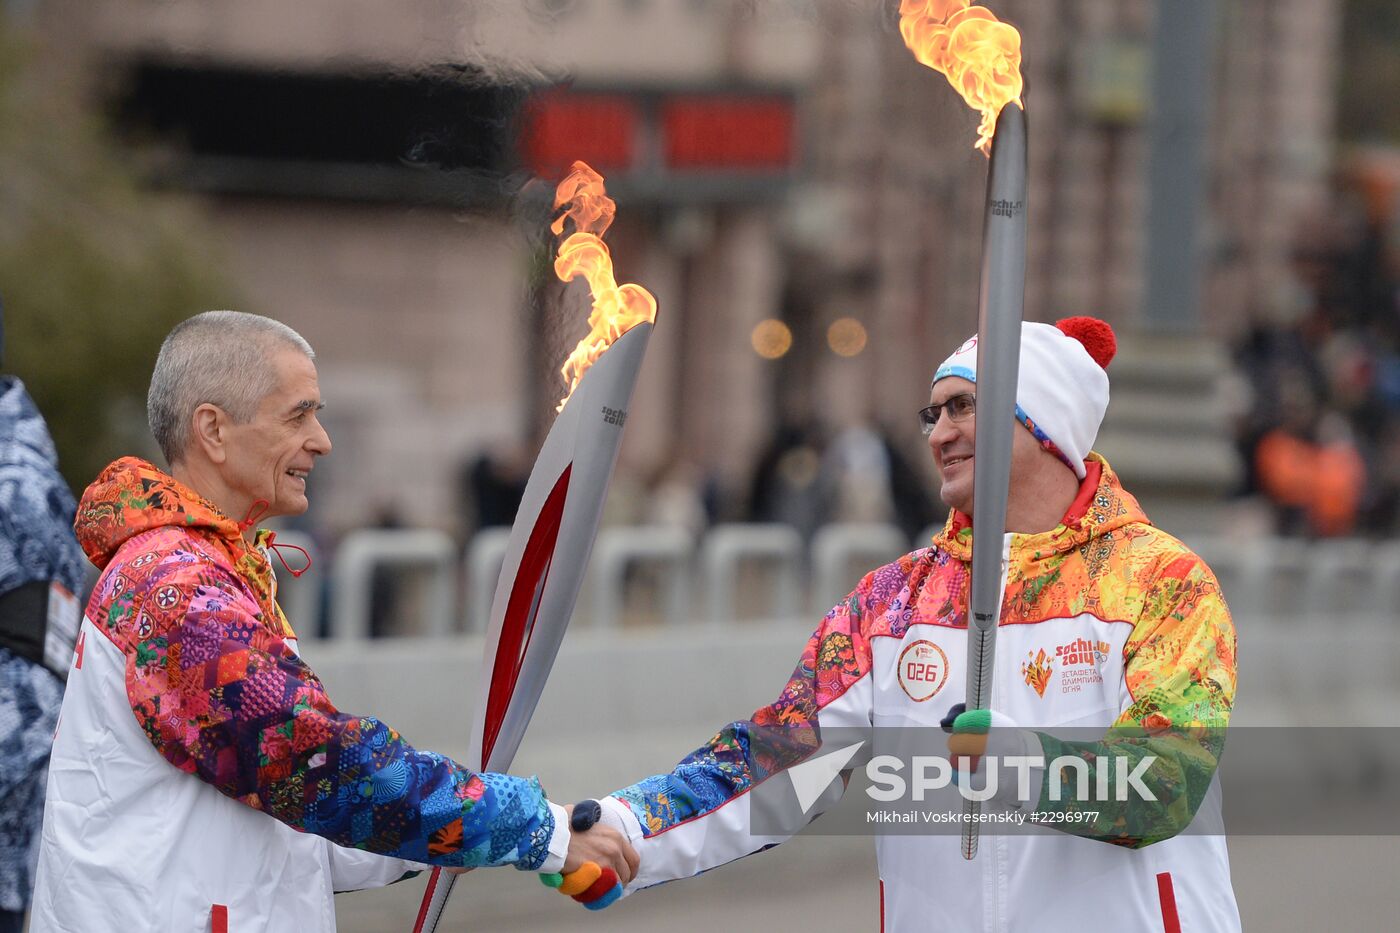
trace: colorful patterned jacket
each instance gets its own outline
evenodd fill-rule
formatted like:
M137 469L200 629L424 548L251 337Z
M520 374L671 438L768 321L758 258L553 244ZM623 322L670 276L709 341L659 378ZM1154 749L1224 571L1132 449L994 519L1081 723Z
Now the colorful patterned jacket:
M1215 770L1235 691L1235 637L1230 617L1210 569L1180 542L1153 527L1103 459L1092 454L1079 495L1059 527L1040 535L1004 535L1005 580L990 706L1036 733L1048 761L1069 754L1094 765L1107 752L1160 758L1147 779L1161 804L1055 825L1069 832L1017 836L984 829L980 855L963 860L956 833L878 835L883 930L1079 931L1088 922L1123 931L1239 930L1223 835L1198 832L1219 822L1220 800ZM955 513L931 544L871 573L824 618L777 701L725 729L671 770L616 792L607 803L629 829L642 860L629 892L702 872L787 839L753 819L768 803L749 792L812 754L826 735L888 737L896 730L935 730L951 706L964 699L972 528L966 516ZM1042 812L1069 808L1041 799ZM1069 726L1080 727L1075 741L1064 737ZM794 736L786 749L774 732Z
M550 851L558 808L548 803L537 781L468 770L445 756L412 748L384 722L339 712L298 652L295 637L275 600L275 581L264 547L246 545L237 524L190 490L144 461L126 457L108 467L81 498L75 530L85 551L102 572L83 621L53 751L32 930L204 931L223 928L302 932L334 930L333 892L392 882L423 863L451 866L515 865L532 870L562 866L562 854Z

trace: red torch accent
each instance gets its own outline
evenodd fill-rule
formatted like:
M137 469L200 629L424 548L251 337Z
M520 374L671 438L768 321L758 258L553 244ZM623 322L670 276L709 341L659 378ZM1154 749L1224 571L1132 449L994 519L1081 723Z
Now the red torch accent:
M539 610L539 599L547 580L564 511L572 465L568 464L554 485L541 510L529 538L510 594L494 665L486 712L482 751L482 764L488 763L513 693Z

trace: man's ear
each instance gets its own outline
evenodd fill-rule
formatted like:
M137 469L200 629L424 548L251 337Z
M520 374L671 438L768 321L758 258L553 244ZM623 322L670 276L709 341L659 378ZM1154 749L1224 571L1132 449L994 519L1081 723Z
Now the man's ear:
M227 433L230 422L227 413L213 403L204 403L196 408L192 416L192 430L191 447L200 452L212 463L221 464L227 460Z

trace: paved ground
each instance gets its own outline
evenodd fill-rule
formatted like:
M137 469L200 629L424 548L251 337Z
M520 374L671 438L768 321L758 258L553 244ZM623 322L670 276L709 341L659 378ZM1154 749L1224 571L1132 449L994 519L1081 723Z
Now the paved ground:
M714 933L715 929L861 933L878 930L878 908L873 859L866 839L811 838L735 863L704 877L646 892L596 916L539 887L535 879L506 870L460 880L442 930L478 933L605 933ZM1394 929L1400 905L1396 868L1400 863L1400 837L1253 837L1231 840L1231 852L1235 887L1246 930L1279 933L1376 931ZM341 933L408 933L424 886L420 879L378 891L338 897ZM1086 925L1086 933L1103 927Z

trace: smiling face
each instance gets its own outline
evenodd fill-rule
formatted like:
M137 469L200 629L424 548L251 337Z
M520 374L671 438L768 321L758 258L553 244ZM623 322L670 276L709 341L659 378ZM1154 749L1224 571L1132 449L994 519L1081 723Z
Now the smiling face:
M295 348L276 350L272 362L276 383L262 399L255 415L244 424L227 424L226 456L220 466L221 480L230 490L250 503L263 499L269 503L264 517L300 514L307 510L306 481L317 457L331 452L331 442L316 413L323 407L314 362Z
M973 473L976 415L961 422L955 422L945 412L933 428L928 440L935 464L942 479L940 498L946 505L970 515L972 509ZM975 394L975 384L963 378L949 376L934 383L929 404L938 405L959 394Z
M969 516L973 515L976 415L956 423L945 412L928 437L929 446L942 480L939 497L944 504ZM1041 471L1059 466L1059 461L1041 447L1029 430L1019 427L1013 433L1011 474L1008 515L1020 493L1036 488L1032 481ZM960 377L949 376L934 383L929 404L939 405L960 394L975 394L976 384Z

